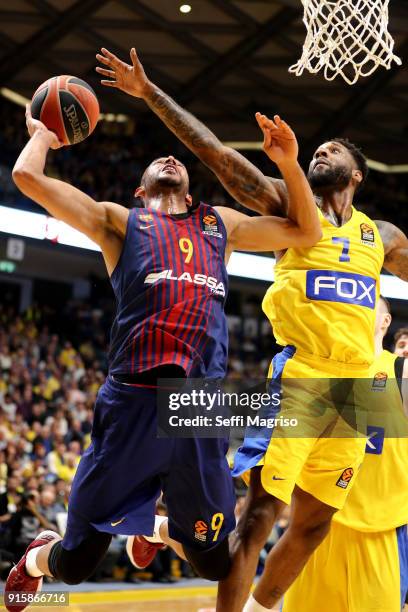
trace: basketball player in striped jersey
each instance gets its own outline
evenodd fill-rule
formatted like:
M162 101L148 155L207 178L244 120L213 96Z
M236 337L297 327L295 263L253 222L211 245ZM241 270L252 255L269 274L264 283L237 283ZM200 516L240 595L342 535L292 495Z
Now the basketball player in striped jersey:
M396 612L403 607L408 590L408 415L404 413L402 381L408 382L408 360L391 353L383 349L383 341L391 322L389 302L381 297L377 308L375 338L375 360L369 370L369 377L362 386L366 401L370 406L365 459L343 509L334 515L330 533L309 559L301 573L284 597L283 612L298 612L300 605L303 612L315 612L324 608L333 612L369 612L373 610L384 612Z
M293 131L278 117L266 127L261 116L266 152L276 162L287 181L292 220L275 217L249 217L231 209L200 204L193 206L189 192L189 178L185 166L171 155L156 159L146 168L136 193L143 201L145 207L131 210L112 202L97 202L69 184L46 176L44 168L49 148L59 148L57 137L40 122L33 120L27 105L27 123L30 139L14 166L13 177L19 189L53 215L86 235L100 246L117 301L117 314L112 328L108 376L97 397L92 434L92 443L83 455L74 479L69 502L67 528L63 540L54 532L43 532L31 543L23 557L11 571L6 584L6 604L9 611L19 612L27 606L7 601L9 592L34 592L40 589L44 574L70 584L77 584L90 576L107 551L113 534L152 535L158 531L163 542L172 544L182 557L187 558L201 576L214 580L225 578L231 566L227 536L235 527L233 484L226 456L228 441L223 438L157 438L157 382L159 378L193 377L217 379L225 377L227 361L227 327L224 309L228 284L226 264L233 249L260 251L297 245L311 246L319 239L321 232L311 190L297 161L298 147ZM163 489L169 513L169 521L162 525L155 523L155 503ZM145 540L146 550L139 551L142 565L153 546Z
M408 281L408 238L395 225L382 221L375 222L353 207L354 195L364 182L368 170L366 161L359 149L347 140L336 139L320 144L310 164L308 178L314 193L323 236L312 249L292 247L277 252L276 281L265 297L262 307L272 324L276 339L283 349L274 359L268 374L275 388L284 378L323 379L338 377L350 380L367 377L369 368L374 359L374 331L375 307L379 294L379 280L382 267ZM261 612L272 609L299 573L310 555L328 533L333 515L342 508L355 480L354 476L364 457L365 438L352 428L337 438L309 437L289 437L276 426L271 437L255 438L253 430L235 457L234 475L250 474L246 506L233 537L232 551L233 561L230 575L220 583L217 602L219 612ZM143 99L170 130L214 172L229 193L240 203L262 214L288 215L287 191L283 180L265 180L265 176L236 151L223 145L205 126L148 79L134 49L131 50L131 64L127 64L105 49L96 58L105 66L95 69L105 77L102 83ZM253 594L247 599L261 550L279 513L288 502L292 502L292 515L288 530L268 555L264 572ZM301 409L301 402L290 406L282 402L282 409ZM335 414L342 402L333 402L330 406Z

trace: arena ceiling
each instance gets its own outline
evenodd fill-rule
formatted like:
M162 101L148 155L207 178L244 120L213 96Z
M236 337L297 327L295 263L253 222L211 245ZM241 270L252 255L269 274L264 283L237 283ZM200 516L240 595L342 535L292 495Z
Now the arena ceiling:
M361 144L369 156L387 163L407 163L408 113L408 0L390 0L390 29L396 41L396 54L402 57L404 64L387 71L381 68L355 86L348 86L340 79L327 83L323 77L306 74L300 77L289 74L288 69L300 56L305 34L300 0L188 0L193 9L187 15L179 12L179 0L0 0L0 84L29 98L41 82L56 74L73 74L87 80L95 89L105 112L124 113L142 118L147 109L142 103L112 90L103 89L94 70L96 52L102 45L126 59L131 46L136 46L150 78L213 128L224 140L259 140L253 114L257 110L272 114L278 112L289 121L297 132L304 150L308 152L319 142L334 135L347 136Z

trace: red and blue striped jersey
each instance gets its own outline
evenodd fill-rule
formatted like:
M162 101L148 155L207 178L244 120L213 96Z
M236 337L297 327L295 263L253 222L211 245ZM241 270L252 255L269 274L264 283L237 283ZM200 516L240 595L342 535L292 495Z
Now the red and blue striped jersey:
M109 362L111 375L132 375L166 364L179 365L190 376L217 378L226 375L228 334L224 308L228 287L228 278L224 259L227 237L226 229L218 213L212 207L201 203L197 208L182 215L170 215L154 210L137 208L130 210L126 234L120 259L110 279L117 301L117 311L111 334Z

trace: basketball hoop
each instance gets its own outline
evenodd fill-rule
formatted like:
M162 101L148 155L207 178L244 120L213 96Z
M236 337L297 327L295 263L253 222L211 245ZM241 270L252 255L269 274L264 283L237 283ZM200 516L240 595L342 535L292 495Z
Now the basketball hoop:
M312 73L316 73L322 70L327 80L332 80L339 75L352 86L361 76L369 76L380 66L390 69L393 62L401 66L401 59L393 54L394 40L388 31L388 8L389 0L302 0L304 11L303 19L307 32L302 55L298 62L289 68L290 72L301 75L305 69Z

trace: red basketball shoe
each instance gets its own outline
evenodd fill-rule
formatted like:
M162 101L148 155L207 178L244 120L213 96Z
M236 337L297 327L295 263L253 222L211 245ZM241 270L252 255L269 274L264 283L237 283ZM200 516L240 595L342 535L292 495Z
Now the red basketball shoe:
M12 603L11 596L8 604L7 593L35 593L41 590L43 579L42 577L32 577L27 574L25 567L27 553L32 549L47 544L56 538L60 539L60 535L55 532L48 530L40 533L27 548L23 556L18 563L11 569L5 585L4 594L4 601L6 609L10 612L21 612L27 608L30 604L29 602L25 603Z
M127 539L126 551L132 564L139 569L144 569L151 563L159 550L164 548L167 546L162 543L153 543L149 542L142 536L129 536Z

